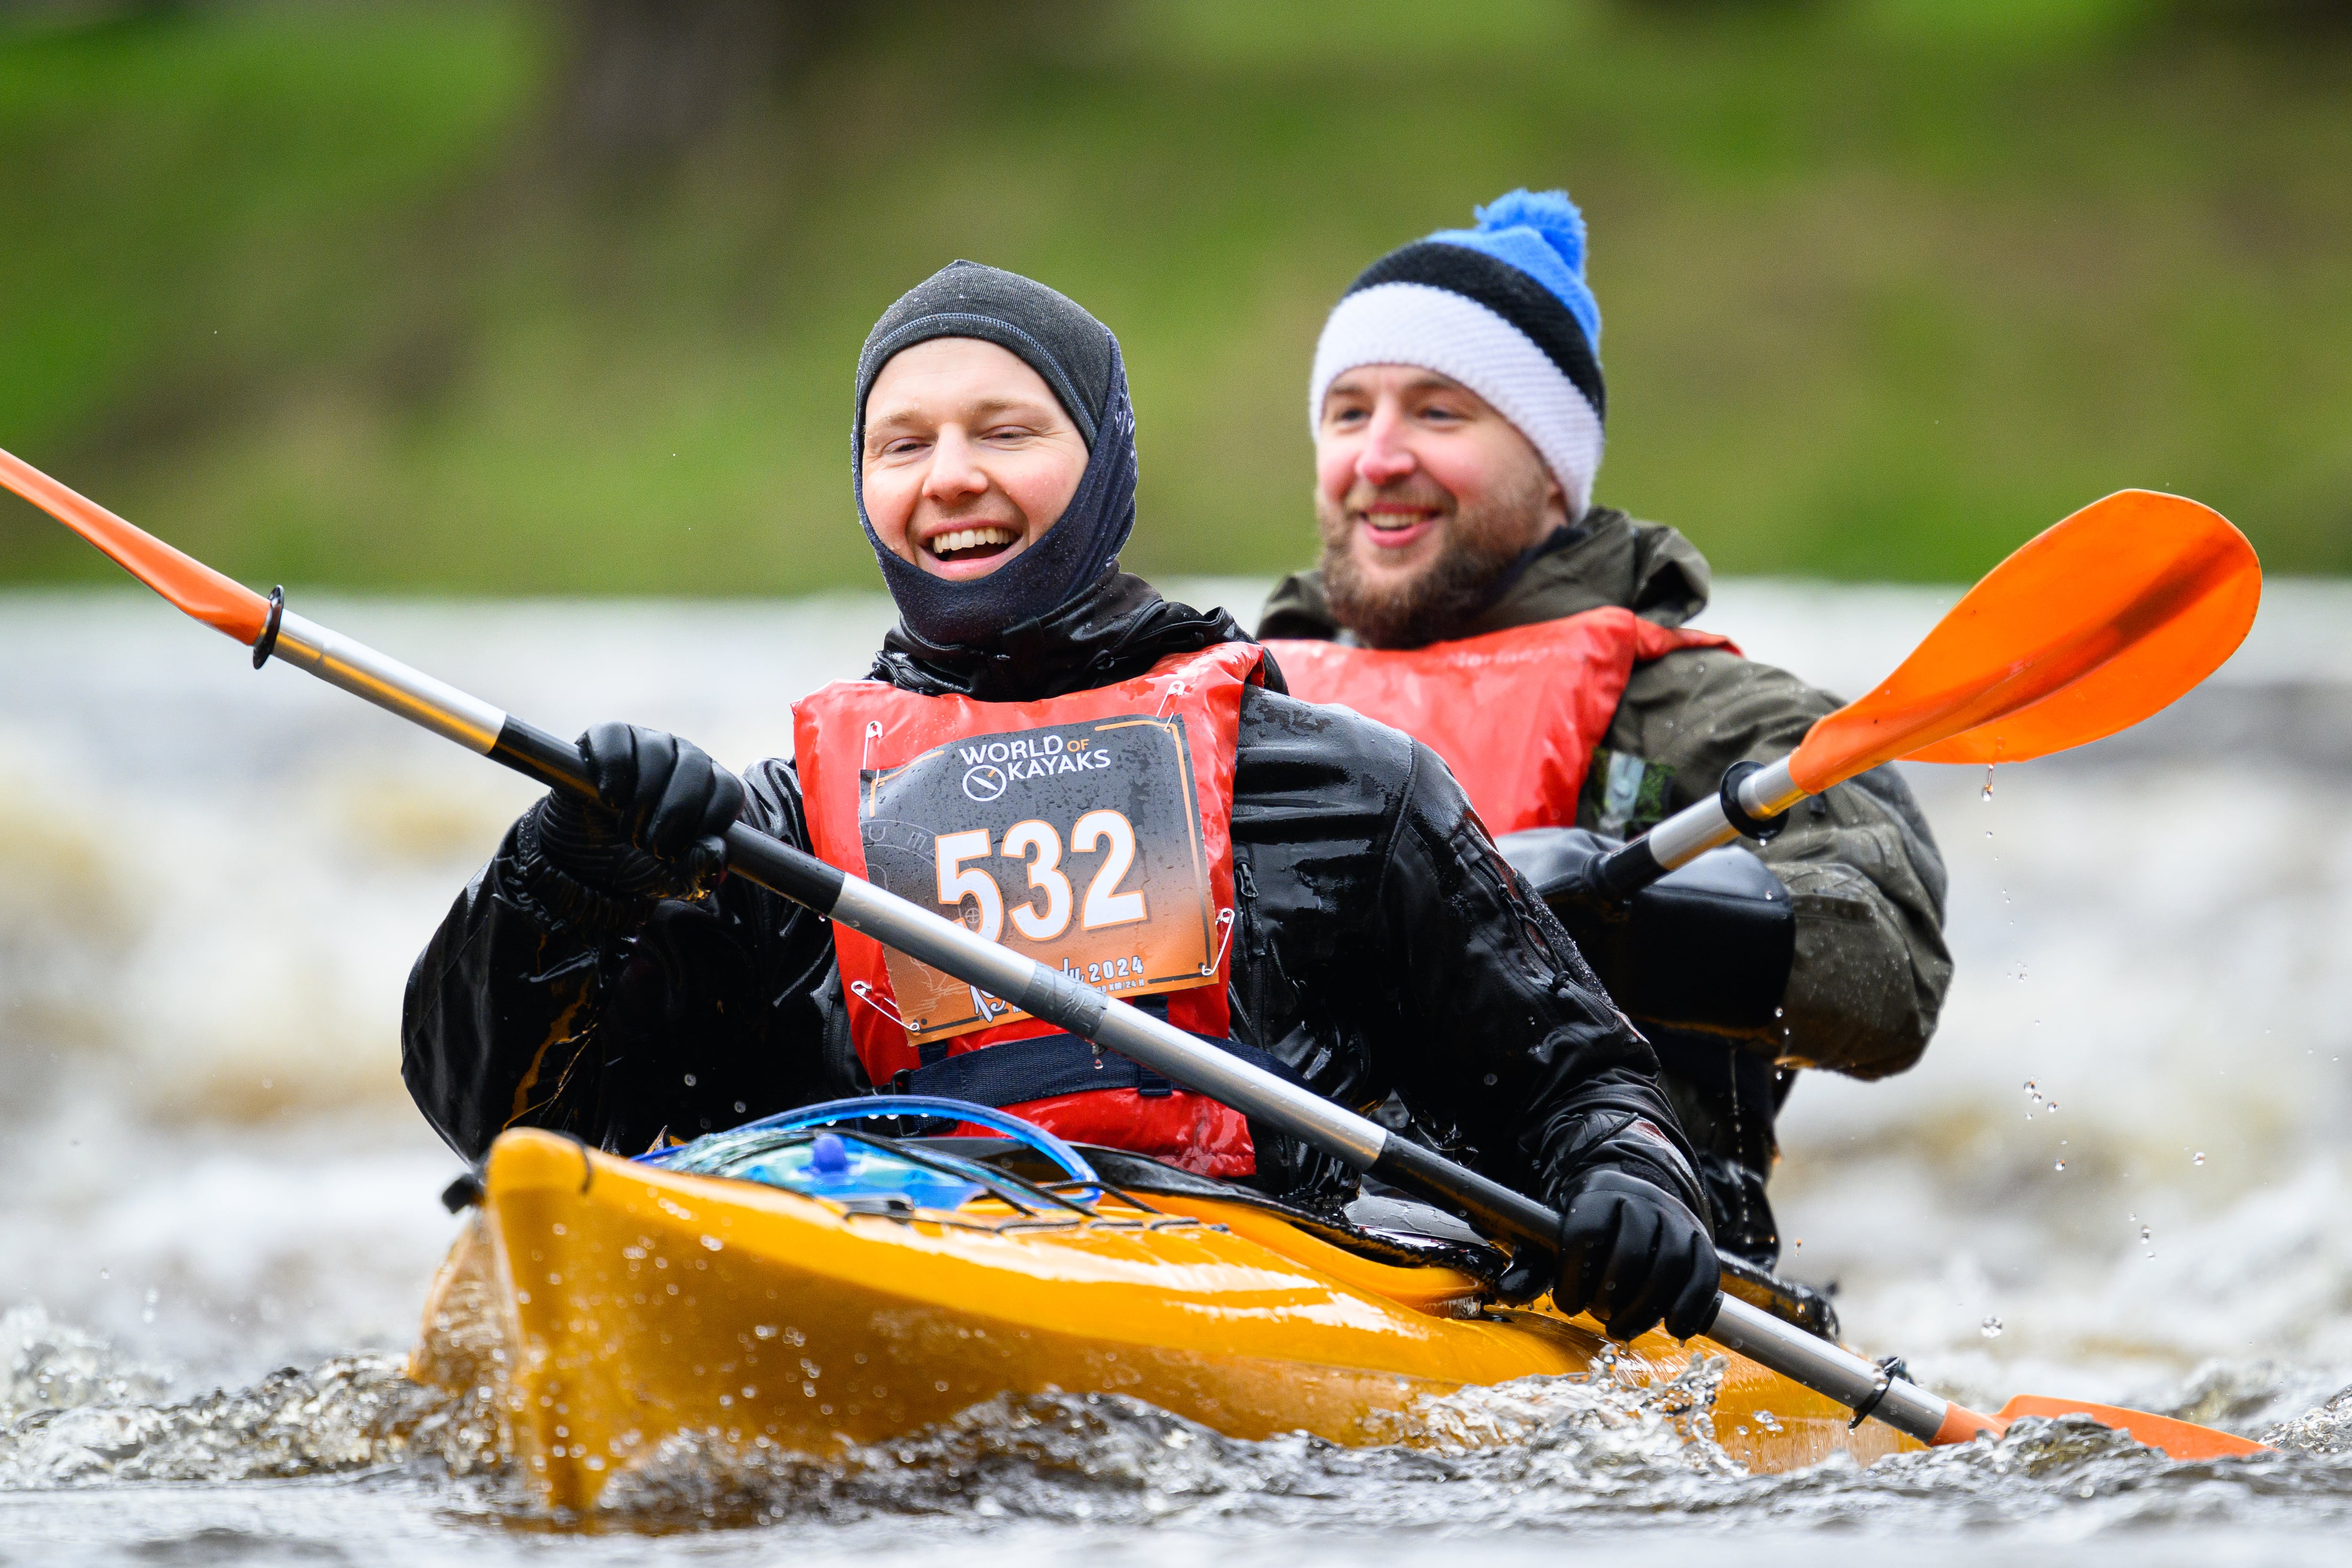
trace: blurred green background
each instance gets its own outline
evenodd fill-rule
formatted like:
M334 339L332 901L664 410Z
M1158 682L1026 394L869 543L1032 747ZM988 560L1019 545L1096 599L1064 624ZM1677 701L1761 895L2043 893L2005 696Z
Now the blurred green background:
M739 0L111 5L13 0L0 16L0 443L244 579L399 591L763 594L875 583L846 487L847 389L865 328L900 290L958 255L1029 271L1089 304L1124 340L1140 414L1144 509L1129 564L1148 572L1274 573L1312 555L1304 378L1323 312L1364 263L1513 184L1567 185L1588 213L1612 417L1599 499L1681 526L1727 572L1963 580L2074 506L2127 484L2191 493L2238 520L2276 572L2352 571L2352 7L2322 0L1009 0L995 6ZM20 502L0 496L0 582L106 581L113 570Z

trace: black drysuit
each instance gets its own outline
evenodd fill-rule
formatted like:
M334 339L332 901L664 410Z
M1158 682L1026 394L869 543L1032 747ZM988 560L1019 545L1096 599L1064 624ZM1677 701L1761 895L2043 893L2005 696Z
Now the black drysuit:
M1622 1020L1546 908L1501 860L1445 766L1423 745L1382 724L1289 698L1270 668L1268 686L1246 690L1240 711L1232 830L1237 908L1230 984L1234 1038L1273 1054L1337 1102L1370 1109L1395 1093L1421 1137L1548 1199L1591 1168L1618 1165L1707 1212L1649 1048ZM828 921L737 878L698 902L616 898L577 882L543 856L529 813L461 895L412 971L404 1019L404 1077L425 1115L458 1152L478 1157L502 1128L524 1124L566 1131L609 1150L635 1152L665 1131L688 1137L866 1087L849 1042L844 999ZM1137 677L1166 655L1244 637L1229 616L1168 603L1141 581L1112 572L1060 609L978 651L923 647L893 632L873 674L914 692L1031 701ZM1302 1202L1351 1194L1352 1173L1259 1125L1257 1184ZM790 843L807 845L798 780L791 763L769 760L750 771L745 818Z

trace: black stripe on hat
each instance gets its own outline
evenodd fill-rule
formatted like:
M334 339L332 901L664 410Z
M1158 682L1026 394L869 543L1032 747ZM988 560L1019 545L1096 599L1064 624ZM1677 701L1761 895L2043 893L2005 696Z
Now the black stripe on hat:
M1402 247L1372 263L1349 288L1349 294L1388 283L1419 284L1448 289L1478 303L1522 331L1541 349L1605 422L1605 389L1601 367L1580 323L1557 296L1527 272L1479 251L1449 243L1421 241Z

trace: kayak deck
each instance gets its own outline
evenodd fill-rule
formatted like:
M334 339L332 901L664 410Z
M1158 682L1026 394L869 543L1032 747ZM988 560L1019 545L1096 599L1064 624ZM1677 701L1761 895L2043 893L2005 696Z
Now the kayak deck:
M1497 1306L1479 1279L1449 1268L1387 1264L1330 1244L1256 1206L1192 1194L1152 1195L1148 1210L1108 1196L1087 1214L1029 1215L991 1198L953 1210L877 1212L741 1181L675 1173L613 1158L551 1134L520 1130L501 1137L487 1163L483 1198L435 1283L410 1375L441 1386L499 1390L509 1451L555 1509L591 1509L605 1481L682 1431L822 1457L929 1426L998 1394L1123 1393L1241 1439L1303 1430L1347 1446L1384 1440L1423 1397L1533 1375L1585 1373L1602 1364L1604 1342L1589 1320ZM1685 1347L1654 1331L1615 1352L1615 1374L1645 1383L1677 1376L1697 1349L1727 1358L1714 1423L1726 1451L1755 1471L1794 1468L1843 1449L1865 1462L1912 1444L1874 1422L1850 1430L1844 1409L1713 1344Z

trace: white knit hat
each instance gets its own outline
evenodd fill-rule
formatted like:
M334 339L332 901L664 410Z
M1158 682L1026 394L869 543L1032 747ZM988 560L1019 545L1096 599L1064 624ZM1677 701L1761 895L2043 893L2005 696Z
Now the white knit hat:
M1441 231L1381 258L1358 278L1329 315L1318 342L1310 381L1309 429L1319 428L1324 398L1334 378L1366 363L1404 363L1436 371L1476 393L1529 439L1563 489L1571 521L1586 511L1604 446L1605 390L1598 357L1601 315L1582 273L1586 235L1580 216L1564 193L1521 190L1477 210L1475 229Z

